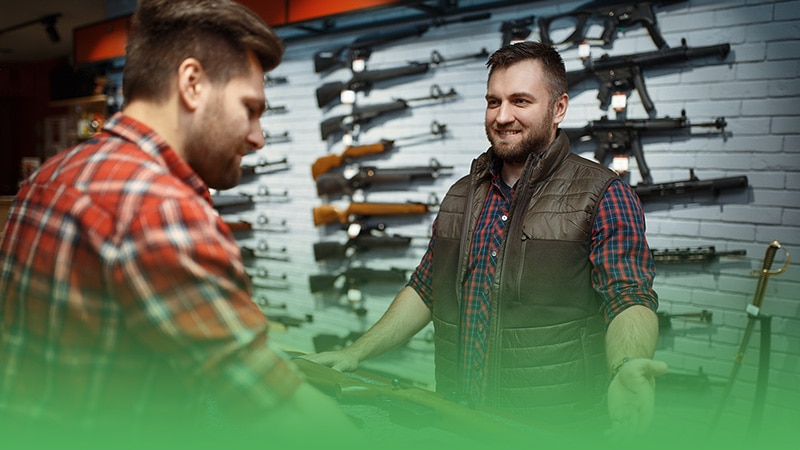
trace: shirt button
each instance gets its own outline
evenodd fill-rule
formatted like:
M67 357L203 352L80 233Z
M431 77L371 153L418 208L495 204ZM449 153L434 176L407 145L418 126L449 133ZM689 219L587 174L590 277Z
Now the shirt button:
M496 257L497 256L497 252L496 251L492 251L491 254L492 257Z
M501 220L503 221L507 221L508 217L508 216L504 214L501 216Z

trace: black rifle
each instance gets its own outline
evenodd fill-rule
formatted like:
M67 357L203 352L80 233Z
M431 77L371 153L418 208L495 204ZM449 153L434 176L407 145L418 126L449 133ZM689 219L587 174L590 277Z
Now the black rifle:
M243 260L251 260L255 258L259 258L283 261L289 261L288 251L286 247L275 250L270 248L269 244L264 239L260 239L255 248L247 246L241 246L240 249Z
M600 87L597 97L600 102L600 107L605 110L609 103L612 92L619 91L625 92L636 89L644 107L649 114L655 110L654 105L647 92L641 69L713 55L718 55L722 60L726 57L730 49L729 43L691 48L686 46L685 39L680 47L666 48L654 51L635 54L615 56L604 55L598 59L588 61L584 70L568 71L567 77L570 88L588 78L594 76L600 80Z
M269 144L289 142L292 139L290 139L288 130L278 135L272 135L267 132L267 130L262 130L262 133L265 140L265 144Z
M269 75L265 75L264 79L265 85L270 86L281 84L285 84L289 82L287 78L282 76L274 77L273 77Z
M614 40L619 29L628 29L637 24L641 24L646 28L657 48L661 49L669 47L659 30L653 9L653 5L662 5L683 2L687 0L662 0L637 2L613 0L595 0L582 5L571 12L538 19L542 42L548 44L554 44L550 36L552 22L561 19L568 19L575 22L575 29L570 35L555 45L568 43L577 44L590 41L601 41L603 46L610 45ZM599 38L590 37L586 35L592 24L591 20L595 22L599 21L603 23L603 32Z
M251 207L254 203L252 196L244 194L216 194L211 196L213 207L221 212L226 209L234 209L242 207Z
M352 62L357 59L367 60L371 54L373 47L385 45L391 42L415 36L420 36L428 31L431 26L437 27L458 22L469 22L489 18L490 13L482 13L454 19L437 18L429 23L416 25L388 32L381 32L363 36L358 38L351 43L334 50L321 51L314 54L314 73L328 72L339 68L351 66Z
M512 20L503 22L501 26L502 40L502 45L504 46L518 41L522 41L530 35L531 31L530 25L534 24L535 16L532 15L525 18Z
M316 89L316 97L318 106L322 108L340 98L341 93L346 90L357 92L366 92L373 88L374 83L395 79L403 77L422 74L428 72L432 66L439 66L447 62L479 58L485 58L489 55L485 47L481 52L452 58L445 60L438 51L434 50L431 55L430 61L422 62L413 61L404 66L375 70L369 70L355 73L348 82L328 82Z
M715 246L700 246L702 247L688 248L656 249L651 250L653 255L654 261L658 263L669 264L696 263L700 262L705 263L724 256L742 256L746 255L746 250L716 251Z
M409 99L396 99L390 102L364 106L353 105L352 114L338 115L325 119L320 125L321 136L323 140L338 132L342 132L351 131L355 125L362 125L367 123L373 119L386 114L405 110L410 107L409 102L428 100L445 100L453 97L457 95L454 89L443 93L438 85L433 85L428 96Z
M690 178L687 180L662 183L653 183L649 184L641 183L634 186L634 190L643 202L644 201L660 197L671 197L701 191L710 191L713 195L717 195L720 191L724 190L745 188L749 185L747 176L739 176L702 180L694 176L694 170L690 168Z
M667 116L663 118L641 119L609 120L606 115L598 121L590 121L584 128L566 128L562 129L572 141L587 137L597 142L598 146L594 154L595 159L601 163L604 163L609 153L621 155L631 154L635 157L644 185L652 185L653 182L641 148L640 135L644 134L664 132L679 129L686 129L690 127L712 127L723 131L727 123L723 117L718 118L711 122L697 123L690 123L683 110L679 118L671 118Z
M323 241L314 243L313 248L315 260L320 261L331 259L340 259L375 248L389 249L408 248L412 239L411 237L396 235L381 235L377 236L366 234L350 238L347 242L343 243L336 241Z
M346 167L341 173L327 173L320 175L316 180L318 196L343 194L350 195L356 190L368 188L374 184L406 183L415 179L426 178L436 179L444 171L452 169L452 166L443 166L433 157L428 166L422 166L387 168L381 168L373 166Z
M365 267L351 267L337 274L313 274L309 276L310 291L314 293L327 291L335 288L338 281L343 280L342 286L339 293L344 293L348 290L373 282L405 283L408 277L407 271L399 268L381 269L373 269Z
M269 161L262 157L258 159L257 163L252 165L242 165L241 167L242 178L252 177L258 175L272 173L289 169L287 158L275 161Z

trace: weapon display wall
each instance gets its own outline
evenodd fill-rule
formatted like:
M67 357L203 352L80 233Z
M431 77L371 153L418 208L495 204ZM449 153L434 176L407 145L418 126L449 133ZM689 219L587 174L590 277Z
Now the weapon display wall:
M759 268L764 246L777 238L790 251L800 249L800 135L797 102L800 91L800 55L796 50L800 26L800 1L754 2L743 1L687 1L655 9L660 30L669 46L678 47L685 38L689 46L731 43L727 57L686 62L645 71L644 80L656 110L649 115L637 94L629 95L625 113L599 108L596 85L586 81L573 93L564 127L580 127L607 114L612 118L680 117L684 109L688 117L701 123L723 115L728 123L722 135L642 137L642 149L655 182L687 179L691 168L698 179L746 175L750 185L745 189L671 196L645 202L648 236L652 248L714 246L719 250L745 249L746 256L727 256L687 264L659 265L655 285L660 297L660 312L676 315L670 328L662 330L656 357L670 363L671 370L718 387L728 373L747 319L745 311L756 283L749 271ZM248 221L255 229L236 234L242 246L258 250L246 263L252 271L256 298L275 324L272 339L291 350L309 352L344 344L372 325L386 309L403 282L359 282L345 287L345 277L335 278L333 288L312 293L308 281L313 274L343 274L348 267L413 270L424 251L435 210L424 214L367 219L366 225L385 224L387 233L412 236L412 245L399 249L372 249L345 260L315 261L312 244L321 241L348 241L341 224L315 226L311 210L323 204L346 209L356 197L320 198L309 168L321 156L343 153L345 145L339 136L321 140L319 125L327 118L352 111L347 104L320 108L313 92L325 82L349 80L353 75L346 67L324 75L313 71L313 54L353 42L359 35L349 34L322 41L289 43L284 61L270 76L287 78L265 88L272 110L261 119L266 134L286 137L245 158L245 164L286 159L287 164L274 171L250 177L226 194L249 194L254 203L220 211L228 222ZM398 140L394 149L353 162L384 167L421 166L435 157L440 164L453 167L451 173L390 188L366 188L364 200L371 202L428 202L433 195L441 199L451 184L467 172L472 159L487 148L483 122L486 71L482 60L466 60L418 75L376 85L368 94L358 92L355 104L364 105L427 96L432 85L457 92L456 98L399 111L363 125L353 146L375 143L383 139ZM541 1L531 5L492 10L490 19L437 27L414 39L402 39L374 50L366 64L369 70L395 67L413 61L425 61L434 50L446 57L499 48L503 22L532 16L546 17L571 11L584 2ZM800 394L800 269L794 262L783 275L772 280L762 310L772 316L772 353L766 422L788 425L797 417ZM406 346L363 366L398 375L429 387L433 384L432 327L426 328ZM654 51L654 42L641 26L621 31L611 47L591 47L592 58ZM753 348L728 405L733 422L747 415L753 398L758 349ZM446 126L446 133L424 142L404 143L403 138L428 133L433 122ZM568 70L583 69L578 47L561 48ZM680 316L702 310L714 312L712 321L693 322ZM633 185L641 182L635 159L625 179ZM573 150L592 159L593 145L578 144ZM707 412L699 395L691 394L700 418ZM539 39L539 30L534 22L529 39Z

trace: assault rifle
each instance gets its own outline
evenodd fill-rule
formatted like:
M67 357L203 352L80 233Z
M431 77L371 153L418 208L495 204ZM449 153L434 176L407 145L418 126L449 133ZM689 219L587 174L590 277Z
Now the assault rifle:
M741 256L746 255L746 250L716 251L715 246L700 246L702 247L688 248L658 249L651 249L655 263L671 264L694 263L705 263L724 256Z
M370 144L354 146L347 146L341 154L332 154L320 157L311 166L312 177L316 180L323 174L352 161L357 158L383 153L387 152L393 148L395 142L406 137L393 140L388 140L384 139L374 144ZM412 136L412 137L429 136L438 136L443 138L446 133L446 126L435 121L432 122L430 132L423 135Z
M314 224L317 226L335 223L346 224L351 223L354 217L359 217L407 215L424 214L428 212L431 205L419 202L395 203L359 202L351 202L347 208L341 209L329 204L321 205L313 208L313 216Z
M534 23L535 17L532 15L525 18L506 21L501 24L502 42L503 46L521 41L522 41L530 35L531 31L530 26Z
M314 243L313 248L315 260L320 261L331 259L341 259L351 256L356 253L364 252L374 248L390 249L409 248L412 239L411 237L396 235L381 235L377 236L367 234L354 237L349 239L344 243L333 241L324 241Z
M636 2L613 0L595 0L582 5L571 12L539 19L539 25L542 43L560 45L565 43L578 44L590 41L601 41L603 46L610 45L615 40L618 29L623 29L627 30L637 24L641 24L646 28L657 48L662 49L669 47L660 32L653 9L653 5L663 5L683 2L687 0L663 0ZM563 40L555 44L551 38L551 26L553 22L562 19L566 19L575 23L574 31ZM600 37L590 37L586 35L592 25L598 21L603 23L603 31Z
M381 46L410 37L420 36L428 31L431 26L437 27L458 22L469 22L484 19L491 17L490 13L482 13L453 19L437 18L429 23L415 25L392 31L375 33L359 37L350 44L331 50L317 52L314 56L314 73L320 73L351 66L356 59L367 60L371 54L373 47Z
M744 188L748 187L748 180L747 176L738 176L701 180L694 175L694 170L690 168L690 177L688 180L649 184L641 183L634 186L634 190L643 202L644 201L659 197L671 197L701 191L710 191L713 195L717 195L720 191L724 190Z
M725 118L720 117L711 122L695 123L690 123L683 110L679 118L671 118L667 116L662 118L644 119L611 120L604 116L600 121L590 121L584 128L566 128L562 129L572 141L585 138L591 139L597 142L597 148L594 154L594 158L602 164L610 153L621 155L631 154L635 157L644 185L652 185L653 181L648 167L644 158L640 140L642 134L656 133L692 127L711 127L724 131L726 124Z
M652 101L648 94L642 74L642 69L708 56L717 55L723 60L730 51L730 43L690 48L686 46L686 41L682 40L681 47L667 48L654 51L635 54L615 56L604 55L597 59L587 61L585 69L567 72L568 86L572 87L590 77L597 77L600 81L600 87L597 97L600 102L600 107L605 110L609 105L611 94L618 91L627 92L635 88L638 93L644 107L648 113L652 113L655 109Z
M258 175L272 173L289 169L287 158L275 161L269 161L265 158L259 157L258 161L254 164L242 165L241 168L242 178L249 178Z
M355 73L349 81L328 82L316 89L316 97L319 108L323 108L338 99L344 91L367 92L372 89L374 84L380 82L415 75L419 75L430 71L432 66L440 66L446 62L489 57L488 51L484 47L481 52L452 58L446 60L438 51L434 50L431 55L430 61L422 62L413 61L404 66L375 70L369 70Z
M447 92L443 92L438 85L432 85L428 96L408 99L396 99L390 102L364 106L353 105L352 113L332 117L325 119L320 125L322 140L326 140L330 136L338 132L352 131L355 125L363 125L376 118L383 115L408 109L410 107L409 102L432 100L440 101L457 96L456 91L452 88Z
M350 195L356 190L368 188L374 184L406 183L415 179L426 178L435 179L444 171L452 169L452 166L443 166L433 157L428 166L422 166L387 168L382 168L371 166L346 167L343 172L338 174L330 173L323 174L316 179L317 192L319 196L327 196L343 194Z

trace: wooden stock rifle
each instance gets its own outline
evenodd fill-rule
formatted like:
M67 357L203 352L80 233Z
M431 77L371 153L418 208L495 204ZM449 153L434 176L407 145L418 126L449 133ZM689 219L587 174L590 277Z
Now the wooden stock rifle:
M313 218L315 226L337 223L343 224L347 224L353 221L354 217L425 214L429 211L429 205L425 203L390 203L368 202L351 202L348 207L344 209L328 204L318 206L313 208Z

